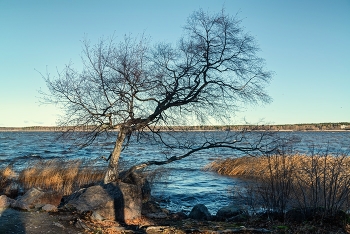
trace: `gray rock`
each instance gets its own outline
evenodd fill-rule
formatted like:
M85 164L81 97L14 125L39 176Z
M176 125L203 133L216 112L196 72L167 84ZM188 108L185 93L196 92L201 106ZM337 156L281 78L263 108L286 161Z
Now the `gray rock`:
M150 226L148 227L147 227L145 231L146 231L147 234L152 234L169 233L177 233L175 228L174 227L166 226Z
M142 204L142 215L152 219L163 219L167 217L170 212L166 209L161 208L159 204L153 201L149 201Z
M65 229L64 225L61 224L57 222L53 222L53 226L54 225L63 229Z
M128 184L132 184L136 185L141 188L142 196L142 202L144 203L148 201L150 201L151 195L151 187L149 182L143 175L139 173L134 172L132 173L121 182L123 182ZM121 174L123 174L122 172Z
M66 203L66 207L72 207L76 208L79 212L83 212L88 211L96 212L104 219L122 221L132 220L141 217L141 209L142 201L141 189L136 185L132 184L128 184L121 182L115 182L104 185L100 185L92 186L86 189L78 191L78 193L71 196Z
M246 213L245 211L233 205L229 205L221 208L217 211L216 217L218 220L222 220L233 219L231 218L236 217Z
M27 203L25 203L20 200L15 200L11 205L12 208L23 210L30 211L33 207L34 206L30 207Z
M185 213L181 212L178 212L174 213L170 215L170 219L175 220L180 220L187 219L188 217Z
M192 209L189 215L189 219L190 218L197 220L210 220L212 219L211 215L208 210L206 206L202 204L196 204Z
M42 207L40 208L44 211L51 212L56 212L57 211L57 207L53 205L49 204L47 204Z
M98 212L94 211L91 216L92 219L95 220L99 221L103 221L104 219Z
M148 213L145 215L147 218L154 219L163 219L168 217L168 215L166 213L162 212L157 212L159 213Z
M16 201L15 200L10 198L5 195L1 195L0 198L0 209L4 209L10 207L11 205L12 204Z
M62 198L62 195L55 192L46 192L40 189L36 188L31 188L31 189L27 191L24 195L18 198L11 206L14 208L22 209L24 210L28 210L33 209L37 207L41 207L47 204L52 204L50 205L58 206Z
M244 222L250 219L250 217L248 213L246 213L248 212L244 213L231 217L227 219L226 220L230 222Z
M142 214L145 215L149 213L158 213L163 211L163 210L157 202L153 201L149 201L142 204Z

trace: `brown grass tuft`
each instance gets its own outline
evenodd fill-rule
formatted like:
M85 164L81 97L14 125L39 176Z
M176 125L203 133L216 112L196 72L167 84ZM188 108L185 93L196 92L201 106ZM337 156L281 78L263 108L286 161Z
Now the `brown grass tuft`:
M39 187L46 190L51 190L59 192L64 195L68 195L77 189L88 185L97 183L103 181L104 171L98 168L87 165L81 160L46 160L44 161L39 161L33 164L19 173L18 181L22 185L25 190L29 189L33 187Z
M222 175L237 176L241 176L249 178L260 178L268 176L278 173L282 168L283 165L283 170L287 170L291 173L295 173L300 176L316 166L323 169L329 170L338 165L343 174L350 173L350 157L334 156L329 155L325 156L310 156L297 154L295 155L279 155L255 157L246 156L238 158L219 159L212 162L203 169L207 170L214 171Z
M9 197L13 198L17 196L18 194L18 185L19 184L15 183L16 176L17 176L11 165L9 165L5 167L0 169L0 195L3 194L7 195Z
M316 210L320 207L324 207L324 215L334 215L339 209L348 210L350 206L350 157L346 155L300 155L273 155L257 157L246 157L217 160L206 166L205 170L211 170L223 175L238 176L249 178L255 183L249 189L252 196L260 197L264 207L268 210L281 212L283 214L288 208L293 207L301 208L305 210L312 208Z

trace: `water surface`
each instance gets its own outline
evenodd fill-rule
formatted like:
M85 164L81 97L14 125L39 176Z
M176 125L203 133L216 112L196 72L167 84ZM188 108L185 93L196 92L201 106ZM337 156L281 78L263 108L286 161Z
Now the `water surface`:
M244 181L236 178L221 176L214 173L202 170L203 167L215 159L225 157L239 156L243 153L225 149L214 149L198 152L185 159L166 165L163 174L163 179L154 184L152 193L159 198L161 198L162 204L171 210L176 211L182 210L187 212L196 204L201 203L206 205L213 214L221 207L232 202L230 188L234 186L240 186ZM0 132L0 166L13 164L16 169L21 169L37 159L77 159L77 158L90 160L95 166L107 166L106 162L99 157L103 156L108 156L114 147L115 136L105 137L99 139L91 145L85 148L79 150L66 141L56 140L60 133L54 132ZM289 137L294 136L302 140L293 146L295 152L310 154L316 152L345 153L349 153L350 143L350 132L281 132L280 135ZM131 139L129 147L124 150L122 154L122 163L127 166L149 160L160 160L173 155L182 154L180 150L169 150L159 143L148 140L142 140L138 142L134 139ZM177 137L184 139L195 139L199 143L205 135L206 139L218 137L227 133L219 132L202 133L200 132L188 132L184 133L178 133Z

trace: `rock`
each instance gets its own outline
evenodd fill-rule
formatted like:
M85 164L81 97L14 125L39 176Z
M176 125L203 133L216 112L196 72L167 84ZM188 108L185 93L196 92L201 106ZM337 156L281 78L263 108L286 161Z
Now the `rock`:
M157 212L159 213L149 213L145 215L147 218L154 219L164 219L168 217L168 215L166 213L162 212Z
M10 180L4 183L2 188L0 188L0 193L1 193L11 198L14 198L18 196L20 192L20 187L18 183L14 181L10 181Z
M24 210L28 210L32 209L36 207L41 207L47 204L49 204L53 205L57 207L59 205L62 198L62 195L56 192L47 192L40 190L42 189L35 188L31 188L33 189L28 190L25 194L17 199L12 206L14 208L22 209Z
M25 203L20 200L15 200L11 205L12 208L23 210L29 211L34 207L30 207L27 203Z
M151 195L151 187L149 181L142 175L138 173L134 172L131 172L129 176L125 178L122 182L129 184L133 184L136 185L141 188L142 198L142 202L144 203L148 201L150 201Z
M103 221L104 219L98 212L94 211L91 216L92 219L95 220L99 221Z
M187 219L188 217L185 213L181 212L177 212L170 215L170 217L171 220L180 220Z
M285 216L286 220L287 220L291 222L302 223L300 222L316 220L320 218L321 219L325 216L326 212L326 211L324 208L320 207L312 208L314 207L307 207L305 208L298 208L292 209L287 211Z
M196 204L192 209L188 217L197 220L211 220L211 215L208 210L206 206L202 204Z
M160 212L162 209L158 203L154 201L149 201L142 204L142 214L144 215L148 213L153 213Z
M15 200L10 198L5 195L1 195L0 198L0 209L4 209L10 207L11 205L12 204L16 201Z
M78 191L77 194L73 194L71 197L66 199L67 200L65 206L69 207L73 207L80 212L91 211L96 212L104 219L121 221L125 222L128 220L132 220L141 217L141 211L142 201L141 189L137 185L120 182L114 182L104 185L98 185L92 186L83 190Z
M84 229L86 231L91 231L90 229L82 220L78 219L77 219L74 225L76 227L80 229Z
M53 226L54 225L63 229L65 229L64 225L61 224L57 222L53 222Z
M146 233L148 234L152 234L169 233L185 233L183 232L182 232L178 230L177 231L174 227L164 226L150 226L146 228Z
M120 220L124 221L131 220L138 218L141 218L142 202L142 193L140 187L137 185L124 183L120 182L119 187L121 191L123 196L123 200L120 202L116 202L115 205L115 211L118 215L116 220Z
M246 213L244 210L240 209L233 205L231 205L223 207L218 210L216 215L216 219L221 220L223 221L240 215Z
M128 231L125 227L119 226L113 226L111 227L110 227L108 231L111 231L113 233L126 233Z
M40 208L44 211L51 212L56 212L57 211L57 207L53 205L49 204L47 204L42 207Z
M248 213L246 212L241 214L228 218L227 221L232 222L243 222L247 221L250 217Z
M157 202L153 201L149 201L147 202L142 204L142 215L152 219L163 219L167 217L170 212L168 210L161 208L159 204Z

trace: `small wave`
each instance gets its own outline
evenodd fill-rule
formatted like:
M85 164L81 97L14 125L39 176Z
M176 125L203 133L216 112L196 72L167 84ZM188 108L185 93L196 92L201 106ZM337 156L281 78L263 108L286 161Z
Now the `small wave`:
M42 159L42 157L40 155L36 154L27 154L29 155L22 156L15 158L16 162L17 160L21 160L36 159Z

